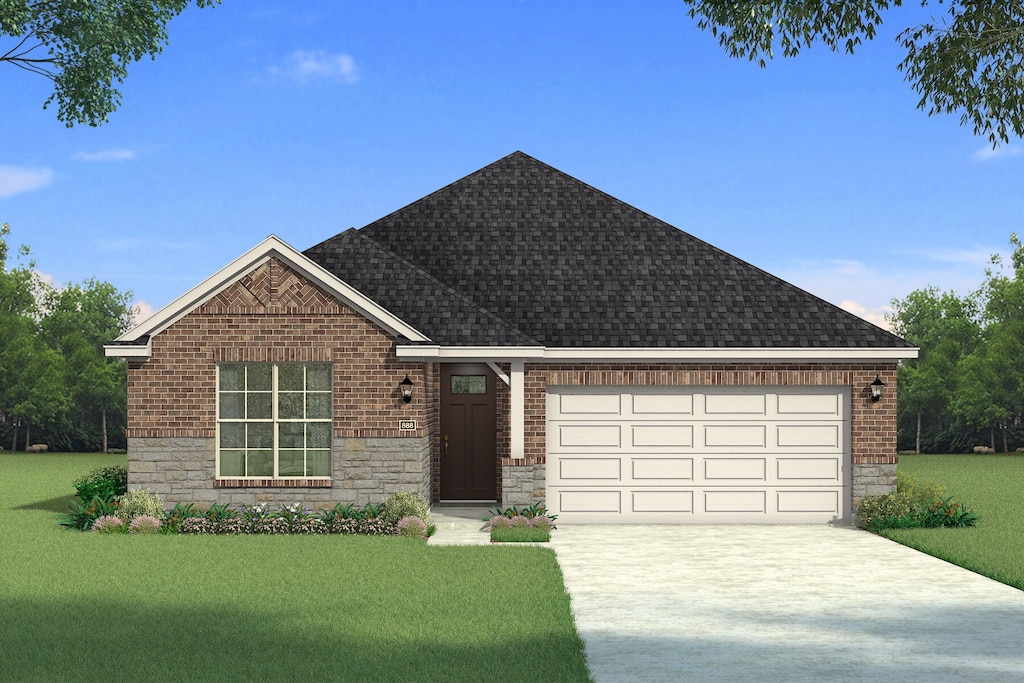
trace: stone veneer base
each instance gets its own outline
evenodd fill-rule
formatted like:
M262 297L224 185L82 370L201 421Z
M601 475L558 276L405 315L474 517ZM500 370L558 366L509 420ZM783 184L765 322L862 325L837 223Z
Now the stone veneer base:
M167 506L183 503L209 504L304 503L310 506L329 506L340 502L360 505L370 502L380 502L396 491L412 491L430 500L430 437L394 438L334 438L332 446L332 475L330 480L320 479L300 483L289 480L253 480L254 486L238 486L237 480L217 480L215 476L216 442L213 438L155 437L133 437L128 440L128 488L147 488L159 495Z

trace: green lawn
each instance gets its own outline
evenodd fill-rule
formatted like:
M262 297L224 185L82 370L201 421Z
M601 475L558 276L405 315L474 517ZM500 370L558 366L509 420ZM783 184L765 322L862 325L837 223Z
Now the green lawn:
M1024 590L1024 505L1021 500L1024 483L1024 456L988 455L900 455L898 470L914 475L921 483L929 479L947 487L946 495L952 495L955 501L964 503L980 517L977 527L955 529L908 529L883 531L884 535L896 541L1020 589Z
M0 681L133 680L567 681L589 681L581 640L573 625L569 601L553 551L538 547L430 547L415 539L354 537L244 536L236 537L100 535L66 530L57 525L57 513L64 511L73 494L72 480L94 468L124 463L124 456L0 453Z

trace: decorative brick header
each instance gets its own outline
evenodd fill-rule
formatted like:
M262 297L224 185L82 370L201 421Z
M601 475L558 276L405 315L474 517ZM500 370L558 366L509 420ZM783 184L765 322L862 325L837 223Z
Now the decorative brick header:
M265 478L248 478L246 479L218 479L214 481L214 489L236 488L332 488L332 482L330 478L305 479Z

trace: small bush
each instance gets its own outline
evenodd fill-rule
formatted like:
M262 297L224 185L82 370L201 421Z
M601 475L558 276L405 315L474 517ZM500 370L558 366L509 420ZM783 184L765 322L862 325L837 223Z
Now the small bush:
M94 498L88 502L72 501L69 506L69 511L60 516L59 523L63 526L82 531L90 530L94 522L98 519L105 516L115 516L117 512L117 502L112 498L107 499L101 498Z
M156 534L160 532L161 528L161 520L151 515L138 515L128 524L128 534Z
M916 503L930 507L934 502L943 500L947 488L930 480L920 484L915 476L902 472L897 472L897 491L904 494Z
M543 503L535 503L529 506L521 508L514 505L510 507L506 508L495 507L489 510L489 517L500 516L504 516L510 519L517 516L523 516L531 519L538 516L546 516L553 520L557 519L557 515L550 515Z
M427 529L427 525L421 518L414 516L406 516L399 520L396 525L396 534L400 536L405 536L417 538L422 538L426 536Z
M147 516L163 520L164 514L163 502L159 495L151 493L149 489L133 489L125 493L118 498L118 507L117 515L127 523L131 523L136 517Z
M99 468L94 470L74 481L73 485L80 499L84 502L98 498L110 500L127 492L127 468L120 466L111 467Z
M104 515L95 520L91 527L91 531L99 533L122 533L126 530L124 522L121 518L111 515Z
M503 515L494 515L488 522L489 529L500 528L507 528L511 526L511 519Z
M554 522L551 517L544 515L539 515L531 519L531 526L535 528L545 529L550 530L554 528Z
M857 507L856 512L858 525L867 530L875 532L883 529L896 528L929 528L974 526L978 519L977 515L967 509L963 504L952 502L952 497L944 498L934 498L935 492L945 488L930 484L916 489L908 488L884 495L864 498ZM908 491L915 491L913 497Z
M410 516L418 518L426 524L430 523L429 502L413 492L399 491L388 497L383 504L383 510L379 516L390 524L395 525L402 519Z
M525 528L531 526L530 522L530 518L523 515L516 515L510 519L510 526L514 528Z

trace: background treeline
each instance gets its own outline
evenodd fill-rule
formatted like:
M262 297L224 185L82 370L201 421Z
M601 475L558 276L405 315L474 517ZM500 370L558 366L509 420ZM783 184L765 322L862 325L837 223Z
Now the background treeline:
M902 300L893 300L894 312L889 318L893 331L920 347L920 358L902 362L898 371L899 449L919 452L942 453L970 452L975 445L985 445L998 452L1010 452L1024 445L1024 246L1016 234L1009 239L1013 249L1009 264L995 255L979 289L964 297L930 288L915 291Z
M47 444L51 451L94 451L125 447L126 403L126 365L123 360L105 358L102 346L129 329L133 315L128 292L123 293L104 281L90 280L58 289L41 280L25 246L19 248L12 265L7 240L10 231L6 224L0 227L0 448L22 450L31 444Z

